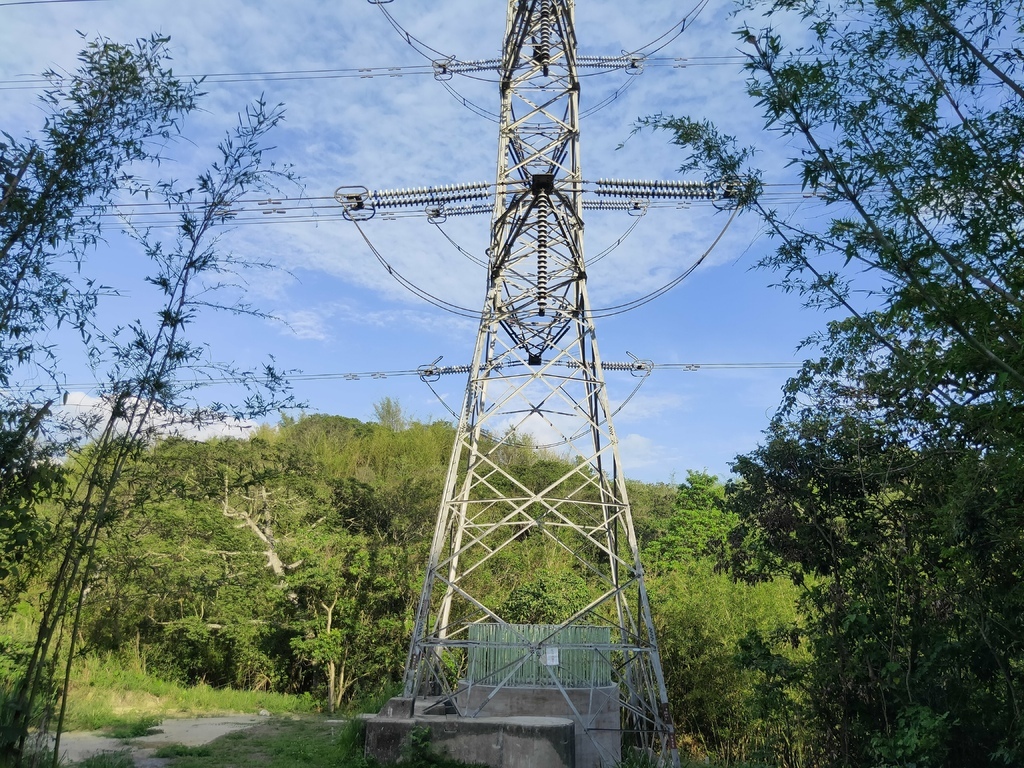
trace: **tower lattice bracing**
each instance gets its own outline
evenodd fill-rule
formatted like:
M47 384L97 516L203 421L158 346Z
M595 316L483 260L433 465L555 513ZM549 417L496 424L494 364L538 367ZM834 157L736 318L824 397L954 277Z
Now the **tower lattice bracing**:
M501 110L495 200L492 218L486 294L463 407L448 471L406 669L406 696L429 692L447 695L463 716L483 715L498 689L518 684L528 669L539 670L537 684L561 688L567 704L585 725L600 706L592 691L619 697L624 741L674 759L674 744L665 688L588 296L583 241L583 182L580 169L579 90L572 0L510 0L500 69ZM589 584L589 604L543 628L511 623L484 595L486 565L530 536L544 536ZM562 475L538 488L523 481L500 460L505 444L524 434L570 460ZM558 672L575 651L590 667L569 680ZM473 684L488 691L482 698L456 695ZM590 702L581 704L568 688L591 690ZM609 765L622 755L601 755Z
M588 292L583 240L583 210L602 209L642 214L654 200L721 198L722 184L684 181L583 181L580 162L580 93L578 68L618 69L634 75L643 70L643 55L577 58L573 0L509 0L502 58L469 62L447 59L432 62L436 79L446 80L457 74L497 71L501 101L496 182L371 192L363 187L341 187L335 196L354 223L371 219L378 209L423 209L431 220L489 210L480 203L493 195L486 290L466 391L444 487L405 672L405 698L432 701L431 710L467 717L562 713L576 722L578 764L611 766L636 749L666 765L679 765L661 665L605 381L605 370L629 370L640 376L651 371L644 363L602 364ZM506 579L520 546L536 553L538 540L578 587L571 600L549 600L541 625L495 594L495 581L529 581L530 573ZM525 474L507 459L527 446L550 458L557 473ZM425 380L468 368L439 369L434 364L420 369Z

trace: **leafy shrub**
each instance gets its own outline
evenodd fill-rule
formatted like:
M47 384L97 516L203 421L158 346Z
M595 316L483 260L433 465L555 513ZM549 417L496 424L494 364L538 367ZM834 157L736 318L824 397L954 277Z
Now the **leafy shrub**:
M213 751L209 746L192 746L181 744L172 744L156 749L153 757L160 758L193 757L206 757L211 755Z
M771 708L758 705L766 672L740 658L741 645L751 632L790 637L796 621L796 590L790 582L781 580L754 585L739 583L716 571L713 563L706 559L679 563L671 570L648 580L666 683L682 746L699 760L706 757L732 764L760 756L772 740L800 739L790 723L778 723ZM788 643L778 651L800 659L806 652Z
M162 718L150 716L144 716L128 719L107 727L107 734L113 738L124 740L143 737L159 732L156 727L161 724Z
M116 752L106 752L91 756L76 764L78 768L135 768L135 764L130 752L126 751Z
M535 624L547 624L560 622L587 606L591 599L584 579L570 570L554 572L545 569L538 572L534 578L514 588L497 612L509 623Z

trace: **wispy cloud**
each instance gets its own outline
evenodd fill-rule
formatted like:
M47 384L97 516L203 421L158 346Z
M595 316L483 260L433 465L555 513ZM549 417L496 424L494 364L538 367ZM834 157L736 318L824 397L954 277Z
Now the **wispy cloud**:
M338 185L361 184L373 189L494 179L498 127L468 110L429 75L399 69L384 77L362 77L356 69L430 64L397 35L374 5L360 1L178 0L174 3L113 0L105 3L16 6L5 9L0 32L0 80L49 68L71 70L82 42L75 30L127 41L158 31L170 35L179 74L350 70L285 80L238 76L233 84L207 79L204 109L185 126L189 139L171 143L161 172L186 181L215 156L214 145L247 102L258 97L286 104L287 118L274 137L273 159L293 165L304 187L282 189L282 196L330 197ZM196 325L214 358L274 355L283 367L309 371L411 368L442 353L451 364L469 362L475 323L433 308L401 288L352 224L325 215L314 223L242 225L224 235L221 247L278 265L281 271L249 274L244 295L282 318L286 324L207 322ZM684 158L665 133L630 134L636 118L661 112L711 117L746 144L761 140L761 119L744 94L741 64L707 66L709 56L735 56L741 17L729 17L730 3L721 1L708 8L635 79L621 73L583 79L584 110L614 96L607 106L584 120L582 160L585 177L672 178ZM788 360L798 340L821 321L769 296L765 278L753 281L745 271L764 248L752 224L740 218L698 272L662 300L600 327L605 360L623 359L625 349L666 362L706 351L723 362L742 355ZM733 424L733 401L767 402L778 397L730 383L712 396L683 377L675 385L641 392L617 417L632 430L621 441L626 468L652 476L700 459L700 451L726 433L746 441L764 422ZM651 210L624 242L588 271L593 307L616 305L653 291L690 266L720 231L725 216L706 206ZM363 232L391 267L426 292L473 311L481 305L487 275L452 247L445 234L479 259L488 247L489 217L447 222L443 234L423 218L368 221ZM414 35L439 51L465 59L492 58L499 54L505 18L503 5L469 0L398 0L387 7ZM576 17L581 53L614 55L656 39L691 10L670 0L633 4L609 0L579 2ZM2 128L18 136L39 128L43 115L32 91L7 91ZM587 218L586 251L592 257L621 238L633 221L626 215L596 214ZM369 413L369 403L392 390L351 388L341 397L335 388L311 406ZM461 98L494 112L498 103L497 83L463 78L450 82ZM114 284L134 255L98 250L86 268L99 270ZM111 323L151 312L140 297L108 306ZM720 412L717 430L693 426L694 413ZM760 156L769 168L784 168L785 148ZM676 438L655 432L666 423L674 424ZM86 368L68 352L66 366ZM763 414L768 405L743 406ZM671 442L686 434L686 446Z
M145 438L176 437L202 441L223 437L241 437L250 433L259 424L252 420L232 418L217 418L211 413L205 418L197 418L195 414L179 413L168 413L155 406L143 428ZM86 437L97 434L99 429L110 420L112 413L109 401L80 391L70 391L62 405L56 409L60 415L73 429L84 430ZM127 423L115 424L115 430L124 429Z
M680 391L663 392L648 394L640 393L634 396L623 406L617 404L613 405L613 409L618 411L615 418L616 423L623 424L642 422L651 419L667 419L676 417L679 410L687 405L687 397Z

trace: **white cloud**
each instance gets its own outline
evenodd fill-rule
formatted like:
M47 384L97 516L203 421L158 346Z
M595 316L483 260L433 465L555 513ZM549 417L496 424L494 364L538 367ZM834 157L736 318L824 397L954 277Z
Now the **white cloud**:
M685 395L679 391L663 391L649 394L639 393L631 398L623 407L617 403L613 403L613 412L622 407L615 417L615 423L619 424L641 422L652 419L658 419L662 420L671 418L673 414L686 406L688 401Z
M208 413L204 419L188 413L174 414L155 408L143 426L142 433L149 439L174 436L194 440L203 441L220 437L241 437L257 427L258 423L252 420L228 417L220 418ZM82 433L85 438L98 436L99 430L110 420L112 414L109 401L80 391L69 391L63 405L56 409L66 424ZM127 422L121 421L115 427L119 432L124 430Z
M215 155L214 145L247 102L263 93L269 103L285 102L288 116L272 138L274 159L293 165L308 197L330 198L339 184L389 188L494 179L496 124L467 111L427 74L364 78L358 68L429 66L390 26L377 7L363 1L293 0L285 5L264 0L177 0L173 3L115 0L107 3L64 3L5 7L0 37L0 80L53 67L69 70L82 43L75 29L128 41L158 31L170 35L179 74L345 69L329 77L223 83L208 79L203 109L184 126L188 138L170 143L161 171L186 182ZM476 323L435 310L397 285L352 224L324 215L315 223L241 225L224 236L223 245L241 257L272 261L284 271L248 274L244 291L258 305L271 307L289 326L212 321L200 327L214 359L251 360L274 354L283 367L314 371L410 369L443 353L449 365L469 362ZM583 79L584 110L630 85L581 125L584 177L673 178L684 157L663 132L628 137L636 117L663 112L711 117L746 144L762 140L758 111L744 93L741 65L695 66L696 57L735 55L741 17L729 18L730 2L711 5L635 79L620 73ZM740 218L702 268L671 294L629 315L599 322L603 359L622 360L626 349L667 363L711 350L718 361L789 358L798 341L822 320L767 307L768 289L745 276L744 269L767 246L754 241L753 224ZM641 296L679 275L706 249L724 223L723 215L697 204L690 209L652 209L623 244L588 271L591 305L602 308ZM363 227L368 238L395 270L432 295L475 311L482 302L486 276L421 217L387 221L380 215ZM616 418L636 431L623 438L622 455L628 469L655 472L699 461L700 448L718 438L710 427L694 437L695 397L679 389L641 392ZM480 0L398 1L387 7L418 39L463 59L492 58L499 53L506 14L500 2L482 14ZM617 54L657 38L690 10L668 0L639 4L594 0L578 4L576 18L581 54ZM85 269L103 271L103 280L126 291L110 313L128 319L152 314L143 292L121 283L137 255L98 250ZM39 128L43 117L32 91L6 91L2 128L18 136ZM633 220L610 214L588 216L584 247L591 258L621 237ZM332 390L310 405L357 415L392 389ZM448 221L444 232L477 257L487 249L489 216ZM736 399L753 402L764 395L725 379L714 401L702 401L700 409L729 414ZM462 79L450 84L468 99L493 112L498 104L496 83ZM672 424L675 437L642 438L657 421ZM87 367L66 354L69 381L84 380ZM747 440L763 423L734 428L724 421L717 426ZM759 157L771 170L784 167L784 150ZM615 382L614 394L623 398L630 383ZM282 196L297 197L300 191L284 187Z
M628 476L647 476L650 469L674 465L678 458L669 447L659 444L650 438L638 433L630 433L619 438L619 450L624 469Z
M476 323L464 318L403 308L385 310L364 308L356 305L337 302L329 302L305 309L277 311L274 316L284 322L275 326L279 332L302 340L325 341L335 340L343 335L341 328L359 327L400 332L414 329L418 333L440 336L450 336L455 333L459 338L476 329Z
M313 310L294 310L278 313L284 324L285 331L293 335L298 339L324 341L331 337L326 325L329 314Z

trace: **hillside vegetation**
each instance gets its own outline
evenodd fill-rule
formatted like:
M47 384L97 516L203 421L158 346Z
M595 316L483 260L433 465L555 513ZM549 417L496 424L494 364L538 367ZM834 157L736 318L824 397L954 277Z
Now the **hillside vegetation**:
M113 520L98 542L94 576L82 609L80 654L69 695L71 725L91 725L103 714L202 709L201 695L184 702L175 691L221 689L256 692L257 696L237 699L241 708L266 706L274 711L343 708L392 688L401 677L453 433L450 424L395 421L385 425L336 416L309 415L261 429L247 438L198 442L176 438L160 439L124 469L111 500ZM764 674L742 665L737 645L750 631L781 632L796 621L794 588L786 582L744 586L715 571L734 518L724 508L724 487L713 477L693 472L682 486L631 483L635 514L661 638L670 693L687 749L695 755L744 760L766 747L772 730L780 727L768 709L759 709L756 692ZM542 621L578 597L586 583L546 537L529 537L508 550L482 575L493 602L524 621ZM44 595L60 542L54 539L42 555L40 569L9 620L5 646L8 676L14 679L20 654L30 650L32 608ZM564 460L517 439L503 448L503 461L531 487L543 487L564 472ZM277 693L302 697L285 702L269 698Z

